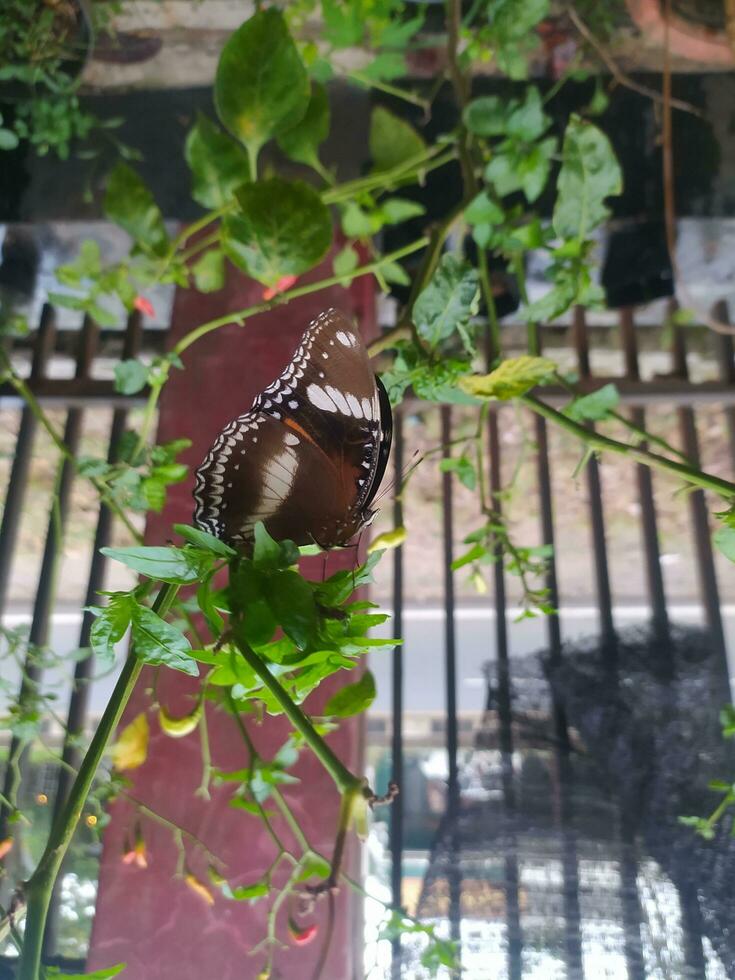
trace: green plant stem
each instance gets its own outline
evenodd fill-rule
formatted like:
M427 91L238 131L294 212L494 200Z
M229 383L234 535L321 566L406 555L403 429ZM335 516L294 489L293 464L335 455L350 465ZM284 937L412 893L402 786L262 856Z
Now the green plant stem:
M442 166L456 158L456 150L452 148L445 150L439 147L433 146L403 161L394 167L358 178L322 192L322 202L327 205L338 204L374 190L384 191L399 182L414 178L419 174L424 173Z
M676 476L693 486L713 492L730 503L735 497L735 484L683 463L678 462L645 449L612 439L586 427L553 408L533 395L528 394L521 396L520 401L535 412L571 434L581 441L592 451L607 451L626 456L637 462Z
M263 660L246 644L236 641L240 653L251 668L262 681L281 706L286 716L293 726L301 735L332 778L340 793L347 794L357 787L361 790L363 783L361 779L350 772L338 758L325 741L317 732L309 719L272 674Z
M430 107L428 101L412 92L385 82L372 79L361 72L356 70L348 73L347 77L362 85L395 97L414 105L422 109L424 113L427 113Z
M17 980L38 980L42 945L47 915L53 888L63 860L73 837L96 773L107 745L117 726L142 669L143 662L137 658L133 649L129 654L97 728L83 759L64 805L51 829L42 857L24 888L27 904L27 915L22 954L20 958ZM162 616L168 611L180 586L168 584L162 587L153 605L153 610Z
M209 321L192 330L175 345L172 352L179 356L202 337L223 326L233 323L244 323L247 319L285 304L294 299L317 292L330 286L342 283L346 277L342 275L335 275L330 277L286 291L272 300L266 301L241 310L235 311ZM424 236L407 245L376 260L357 268L348 275L351 280L373 273L377 269L385 265L396 261L425 247L429 240Z

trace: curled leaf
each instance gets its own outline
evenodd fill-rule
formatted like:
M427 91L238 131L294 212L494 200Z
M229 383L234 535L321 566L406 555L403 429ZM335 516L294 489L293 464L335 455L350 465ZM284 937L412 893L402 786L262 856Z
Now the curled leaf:
M163 706L159 706L159 723L162 731L167 735L174 738L182 738L193 732L196 728L201 718L203 709L203 702L200 700L192 712L180 717L173 717Z
M545 380L554 373L556 366L553 361L543 357L534 357L525 355L516 358L505 360L493 371L485 375L472 375L459 378L459 384L463 391L475 397L508 400L518 397Z
M318 926L315 922L302 927L289 915L288 922L288 929L289 935L295 944L302 946L307 944L313 940L318 931Z
M145 713L140 713L130 724L125 727L111 749L113 765L115 769L122 771L138 768L146 761L149 737L149 724Z
M187 873L185 877L185 881L187 885L191 890L205 901L210 906L214 904L215 898L206 886L191 873Z
M368 546L367 551L368 554L378 551L396 548L403 544L407 536L407 529L403 526L399 526L390 531L382 533L374 538Z

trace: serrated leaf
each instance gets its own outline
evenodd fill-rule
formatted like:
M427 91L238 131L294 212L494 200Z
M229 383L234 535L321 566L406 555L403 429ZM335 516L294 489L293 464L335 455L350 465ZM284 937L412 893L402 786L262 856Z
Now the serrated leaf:
M542 357L533 357L525 355L520 357L503 361L495 370L486 375L470 375L459 379L460 387L467 393L476 397L509 400L519 396L545 380L554 373L556 366L553 361Z
M477 271L467 263L450 254L444 254L441 259L429 283L419 295L413 307L413 320L419 334L430 346L435 347L441 342L467 326L471 317L476 313L479 295L479 281Z
M471 460L466 457L460 456L440 460L440 471L456 473L461 483L469 489L474 490L477 484L477 477L475 467Z
M194 551L171 547L153 547L135 546L124 548L102 548L101 552L108 557L124 564L142 574L157 580L174 584L186 584L198 581L210 566L206 557Z
M274 8L258 11L229 37L220 55L214 86L215 104L219 118L235 137L248 147L254 157L267 141L295 126L305 114L310 98L309 79L281 12Z
M199 669L196 662L191 656L191 645L182 633L147 607L136 605L133 615L132 642L135 655L145 662L154 665L162 664L176 670L198 677Z
M236 196L241 209L237 214L228 215L223 224L222 242L225 253L239 267L265 285L273 287L286 276L299 276L313 267L324 257L332 241L332 223L330 213L315 190L301 181L286 181L280 178L248 184L239 189Z
M524 102L518 105L509 114L506 127L506 134L526 142L532 142L544 133L550 124L550 118L544 114L540 93L535 86L529 86L526 90Z
M113 765L117 770L125 771L140 767L146 761L149 737L149 726L146 713L142 712L129 724L124 728L111 748L111 754Z
M275 573L270 577L267 598L271 611L286 635L301 649L305 649L315 636L317 624L316 608L311 587L297 572L290 570L283 570Z
M148 369L146 365L135 359L126 359L115 364L114 372L115 376L115 390L123 394L133 394L142 390L148 382Z
M323 711L323 715L332 715L342 717L351 716L363 712L371 705L375 698L376 692L374 677L367 669L358 681L343 688L332 696L328 701Z
M195 124L189 132L185 144L185 158L192 175L192 197L205 208L212 209L219 208L230 201L236 188L250 180L250 168L247 154L243 147L220 129L209 119L199 112Z
M236 556L236 551L224 542L209 533L198 528L182 524L173 524L174 531L195 547L205 550L222 557L228 558Z
M731 562L735 562L735 528L729 527L721 527L714 532L713 537L713 542L716 548Z
M576 398L563 410L565 414L576 421L600 421L608 418L611 412L618 408L620 400L620 396L618 390L614 384L610 383L587 395Z
M381 106L373 108L370 121L369 144L371 157L376 171L390 170L411 159L421 156L426 151L426 146L422 138L411 125Z
M114 644L118 643L124 636L130 624L135 603L133 598L129 593L119 592L108 596L108 604L103 607L88 607L96 615L90 631L90 643L95 655L106 663L111 663L114 659Z
M605 202L609 196L622 193L622 173L609 140L601 130L576 115L572 115L565 131L562 153L562 165L557 184L557 198L553 215L553 226L556 233L562 239L577 238L581 240L588 238L590 233L608 217L609 210Z

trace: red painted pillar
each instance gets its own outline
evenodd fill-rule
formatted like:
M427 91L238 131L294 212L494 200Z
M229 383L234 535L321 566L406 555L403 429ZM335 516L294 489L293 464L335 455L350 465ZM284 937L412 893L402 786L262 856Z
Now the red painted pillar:
M211 906L176 874L179 851L170 829L145 816L139 819L147 850L148 868L122 863L122 855L135 832L135 809L122 798L111 807L112 818L105 833L97 907L88 966L91 971L125 961L125 980L246 980L257 977L265 958L250 952L266 935L269 900L235 902L218 895ZM355 316L368 337L375 329L372 279L357 280L349 291L336 286L249 320L244 327L226 326L199 341L184 357L186 371L174 371L162 397L158 442L187 436L194 443L183 458L194 469L223 425L248 408L253 397L282 371L311 317L334 305ZM213 788L209 803L198 796L202 763L198 733L174 740L160 731L155 711L149 713L150 750L146 764L130 773L132 796L193 835L185 840L187 867L205 883L209 859L199 840L225 864L231 885L247 884L260 878L274 859L274 844L257 817L227 805L233 788ZM339 799L330 779L311 755L305 752L293 771L301 782L285 792L309 841L318 851L331 856ZM174 303L171 343L210 318L259 302L262 288L231 270L225 289L212 296L179 290ZM323 980L344 980L351 976L360 941L356 903L344 892L337 899L336 924ZM232 717L209 706L208 715L213 766L229 771L247 766L247 752ZM309 978L317 962L325 929L327 904L324 900L316 911L321 927L315 940L303 948L288 947L277 952L278 977ZM164 514L150 518L146 536L149 543L165 543L172 522L192 522L191 480L173 488ZM194 683L182 674L160 670L158 697L174 715L191 711ZM283 718L266 718L262 724L246 721L261 756L271 758L286 739L290 728ZM358 722L349 721L328 739L345 763L358 772L361 765L361 734ZM146 670L125 714L123 725L150 706L151 670ZM317 711L330 692L318 691L306 706ZM331 262L304 279L314 281L331 273ZM284 913L279 920L278 937L287 942ZM330 557L331 562L352 560L350 554ZM278 824L285 841L292 842L287 829ZM275 881L284 881L285 865Z

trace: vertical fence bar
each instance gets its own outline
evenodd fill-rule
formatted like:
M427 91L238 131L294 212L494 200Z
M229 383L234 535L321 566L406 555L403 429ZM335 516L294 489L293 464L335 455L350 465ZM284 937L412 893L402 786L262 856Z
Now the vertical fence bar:
M735 353L732 335L714 332L713 337L715 343L720 379L731 386L735 386ZM732 466L735 470L735 406L729 404L725 409L725 416L728 433L729 450ZM729 310L726 302L720 300L713 309L713 316L721 323L729 323Z
M19 704L24 704L37 686L41 676L41 668L34 661L32 648L45 645L47 641L55 587L57 563L63 544L63 537L69 509L74 475L74 463L65 457L61 462L50 511L29 637L29 652L26 656L18 699ZM21 779L24 750L24 742L15 733L11 738L3 788L4 800L14 803ZM97 338L97 326L86 317L78 340L75 377L82 380L88 376ZM83 409L71 408L68 412L62 439L73 457L77 454L83 418ZM4 803L0 823L4 832L9 813Z
M612 600L608 566L608 559L602 502L602 489L598 461L594 455L589 458L586 469L587 475L590 512L601 637L605 652L614 657L615 645L615 635L612 611ZM574 311L573 326L573 338L576 350L578 366L581 377L590 377L589 345L587 325L584 310L577 306Z
M78 768L82 755L81 741L86 726L94 657L89 656L76 662L62 750L62 761L58 773L52 820L56 820L67 797L73 778L72 772ZM79 649L89 647L90 633L94 617L86 608L98 602L98 592L103 588L106 560L100 549L108 545L111 539L112 511L100 501L84 605L85 606L79 638ZM56 950L58 937L60 888L63 872L58 878L49 909L44 951L44 955L53 955ZM142 315L136 311L128 319L123 345L122 360L132 359L138 355L142 340ZM119 443L125 429L128 413L127 408L117 408L113 413L109 439L107 461L113 464L117 459Z
M394 908L402 908L402 878L404 804L403 765L403 646L399 645L393 650L392 669L392 778L401 791L391 804L390 813L391 892L391 901ZM403 414L399 409L394 416L394 470L395 476L394 527L403 526L402 486L404 449L403 434ZM394 549L393 562L393 636L403 637L403 546ZM392 940L391 977L395 980L400 980L402 971L401 940L400 934Z
M8 483L0 532L0 618L4 610L12 560L16 545L22 509L31 461L37 421L29 408L24 407L21 412L21 419L15 449L15 454ZM35 341L30 377L31 382L42 379L55 342L55 312L47 303L43 308Z
M659 539L651 468L637 463L636 470L637 478L648 589L652 612L652 625L657 637L665 641L669 635L669 624L660 556ZM620 310L620 331L627 377L636 381L640 379L636 328L631 307ZM643 408L636 406L629 411L631 420L639 429L645 429L646 415Z
M584 980L582 947L577 836L575 828L573 798L574 772L570 757L571 750L565 709L559 702L554 686L550 686L556 738L555 761L557 774L558 816L561 829L564 924L564 945L566 980ZM547 564L546 587L549 593L548 602L559 611L560 601L556 568L556 547L554 527L552 489L547 426L545 418L534 413L534 421L537 450L537 476L539 488L541 526L543 543L551 546L552 552ZM562 658L560 617L558 613L546 617L549 658L552 668L559 668ZM538 353L542 353L542 332L538 333L539 346Z
M710 536L706 497L703 490L695 490L688 494L691 522L694 535L695 550L702 603L724 696L731 697L725 638L720 606L719 592ZM699 466L699 444L694 409L688 404L677 409L681 441L684 454L693 466ZM684 332L674 324L672 355L673 369L676 376L685 379L689 378Z
M510 665L509 661L506 610L507 604L503 550L499 541L495 549L495 562L493 568L496 621L497 699L504 807L508 846L504 864L505 882L505 907L508 942L507 957L509 980L521 980L523 940L520 918L520 885L515 828L516 803L514 779ZM491 411L488 420L489 453L490 461L490 488L493 512L502 520L501 505L499 494L502 488L501 462L498 417L497 411Z
M459 835L458 730L457 710L456 675L455 601L453 572L451 566L453 559L453 509L452 474L446 471L442 476L445 613L445 673L446 695L446 748L448 759L447 820L450 831L448 881L450 897L450 932L455 943L461 941L461 877ZM441 428L442 456L449 459L452 427L451 410L447 405L441 407Z

